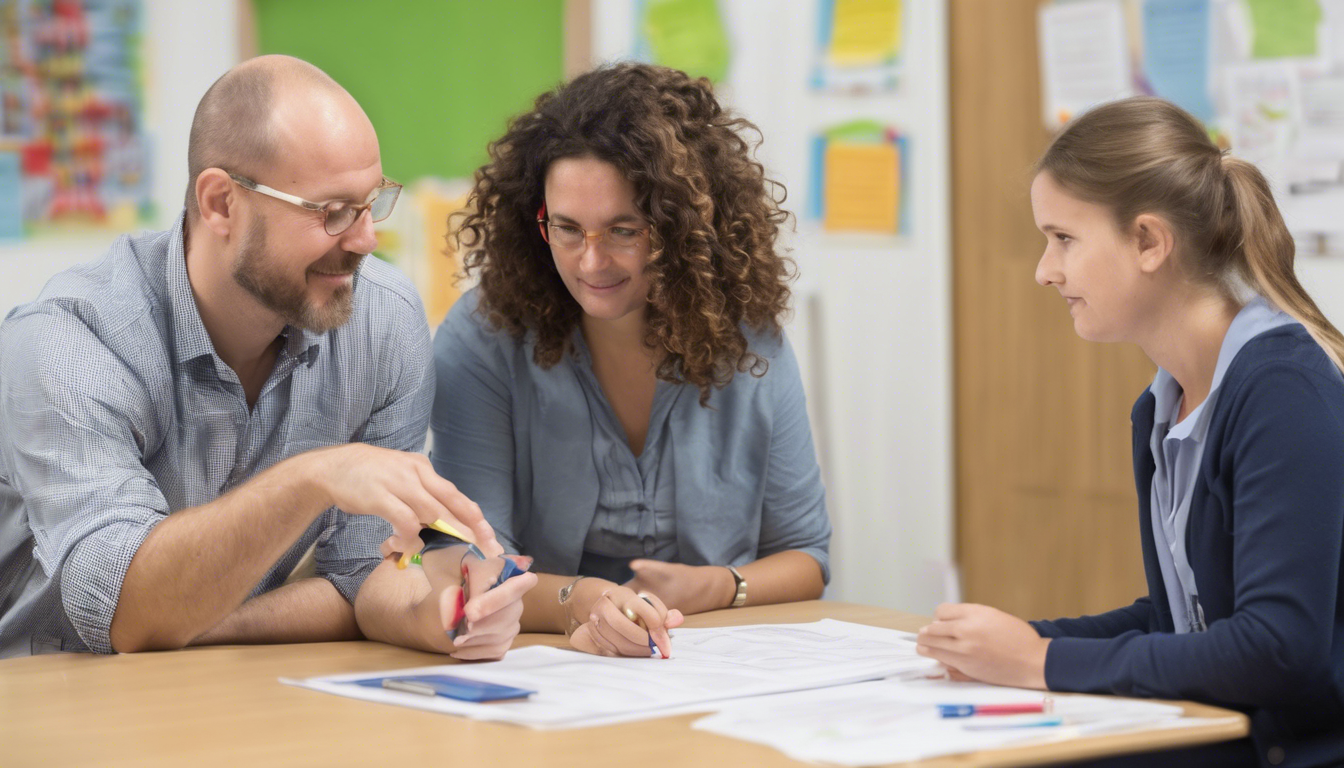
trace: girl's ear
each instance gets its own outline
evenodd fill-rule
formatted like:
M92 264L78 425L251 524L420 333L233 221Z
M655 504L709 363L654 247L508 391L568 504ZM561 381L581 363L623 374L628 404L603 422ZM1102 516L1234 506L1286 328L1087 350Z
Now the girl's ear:
M1158 216L1151 214L1141 214L1136 218L1131 230L1138 253L1138 265L1141 271L1149 274L1154 273L1168 262L1174 249L1175 241L1174 232L1168 222Z

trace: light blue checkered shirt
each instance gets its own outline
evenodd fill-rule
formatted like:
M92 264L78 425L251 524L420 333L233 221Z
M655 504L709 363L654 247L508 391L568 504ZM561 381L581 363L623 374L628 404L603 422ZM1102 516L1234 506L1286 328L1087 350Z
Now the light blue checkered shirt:
M283 459L323 446L357 441L411 452L422 450L433 397L434 365L425 315L416 291L402 274L374 258L366 258L356 275L353 316L345 326L320 335L287 326L283 348L254 408L249 410L240 380L215 352L198 313L186 272L182 217L171 231L121 237L101 260L60 273L47 284L35 302L15 308L0 326L0 658L54 650L112 652L109 631L125 573L141 542L167 514L209 502ZM253 597L279 587L314 543L317 572L350 601L380 559L378 547L392 532L381 518L348 515L335 508L324 511L255 587Z

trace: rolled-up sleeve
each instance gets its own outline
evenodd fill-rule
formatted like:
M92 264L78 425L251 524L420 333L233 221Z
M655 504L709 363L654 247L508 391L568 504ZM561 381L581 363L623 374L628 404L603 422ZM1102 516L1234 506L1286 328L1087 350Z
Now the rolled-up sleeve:
M829 582L829 562L828 551L831 529L826 509L824 489L812 439L801 376L796 358L788 340L784 337L778 354L770 363L769 377L774 414L762 515L759 556L763 557L787 550L801 551L813 557L821 568L824 581Z
M62 607L82 642L92 651L111 654L110 627L127 570L141 543L168 512L168 505L153 476L144 466L143 445L154 429L148 393L130 369L100 342L76 316L57 308L13 320L0 341L0 443L11 484L22 498L34 541L34 558L49 579L59 579Z

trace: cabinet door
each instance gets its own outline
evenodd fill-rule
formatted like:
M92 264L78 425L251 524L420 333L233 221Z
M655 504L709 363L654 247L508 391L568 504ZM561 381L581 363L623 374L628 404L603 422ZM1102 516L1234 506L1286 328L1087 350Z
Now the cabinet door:
M1145 594L1131 461L1129 412L1134 399L1151 380L1154 368L1136 346L1085 342L1075 336L1067 309L1056 290L1035 285L1033 273L1045 239L1034 227L1029 198L1031 167L1051 138L1041 121L1041 92L1037 42L1037 0L951 0L950 37L956 412L957 549L967 600L994 605L1026 618L1047 618L1108 610Z

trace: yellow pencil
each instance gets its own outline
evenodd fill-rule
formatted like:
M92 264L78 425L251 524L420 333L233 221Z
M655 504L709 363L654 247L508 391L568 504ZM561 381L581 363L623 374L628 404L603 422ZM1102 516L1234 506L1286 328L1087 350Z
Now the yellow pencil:
M474 545L477 543L473 535L468 535L460 531L442 519L438 519L427 526L435 530L457 538L463 541ZM397 564L397 569L405 569L411 562L411 556L403 554Z

